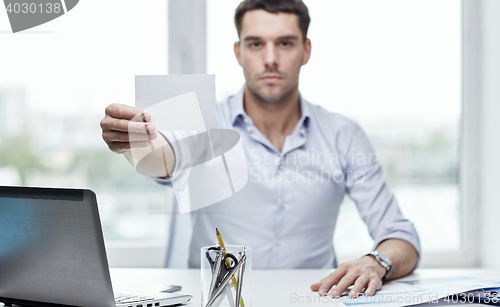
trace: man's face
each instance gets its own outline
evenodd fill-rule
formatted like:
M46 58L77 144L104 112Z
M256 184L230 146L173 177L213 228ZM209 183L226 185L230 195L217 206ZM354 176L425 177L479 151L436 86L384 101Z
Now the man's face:
M239 63L243 68L247 86L250 91L263 101L270 104L278 103L298 86L298 79L301 66L307 63L310 55L311 45L309 39L304 43L298 21L298 16L291 13L270 13L263 10L252 10L244 14L240 34L240 42L235 43L235 53Z

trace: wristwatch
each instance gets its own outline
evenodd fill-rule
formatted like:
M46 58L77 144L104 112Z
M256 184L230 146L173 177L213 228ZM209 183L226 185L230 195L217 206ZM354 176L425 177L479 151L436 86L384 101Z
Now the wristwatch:
M386 269L386 272L382 279L383 280L385 280L385 278L389 272L392 268L392 263L390 259L386 256L380 252L375 250L365 255L365 256L369 256L373 257L376 261Z

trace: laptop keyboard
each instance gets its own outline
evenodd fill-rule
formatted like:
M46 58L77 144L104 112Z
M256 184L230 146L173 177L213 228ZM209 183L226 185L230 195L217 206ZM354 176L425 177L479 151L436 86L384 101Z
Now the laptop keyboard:
M128 295L124 294L115 294L115 303L118 304L131 304L140 303L142 302L154 300L156 298L149 296L148 296Z

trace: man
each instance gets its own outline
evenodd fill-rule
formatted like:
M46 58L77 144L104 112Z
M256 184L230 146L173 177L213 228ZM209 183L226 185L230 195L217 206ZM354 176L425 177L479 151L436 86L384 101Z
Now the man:
M199 266L199 247L214 243L213 230L218 226L228 243L248 245L253 248L254 268L327 268L336 266L332 242L334 229L340 204L346 191L355 202L375 242L373 252L354 261L341 264L331 274L310 287L324 296L335 286L330 294L337 298L349 285L355 285L349 293L352 298L365 289L365 295L373 295L382 285L382 279L394 279L408 274L416 267L419 257L419 240L413 225L401 215L396 201L385 185L385 177L366 136L356 123L338 114L329 112L304 100L298 91L299 69L308 62L311 52L311 41L306 37L310 20L306 6L299 0L244 0L236 10L235 21L240 41L234 44L234 52L247 80L242 90L217 107L217 128L234 129L240 133L245 149L249 166L249 182L242 190L225 200L194 212L193 227L189 264L194 267ZM113 103L106 110L106 115L101 124L104 139L112 151L123 154L131 160L129 134L134 134L135 146L148 147L150 140L155 143L155 148L168 143L151 123L129 122L132 118L143 111ZM163 184L170 184L168 175L176 166L176 155L171 146L166 145L165 155L158 151L146 157L137 170ZM141 136L145 124L149 134ZM144 121L150 121L151 115L144 114ZM167 160L168 170L163 167L163 158Z

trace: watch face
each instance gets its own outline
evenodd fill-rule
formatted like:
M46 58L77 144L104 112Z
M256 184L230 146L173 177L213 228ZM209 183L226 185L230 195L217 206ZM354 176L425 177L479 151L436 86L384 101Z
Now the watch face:
M377 253L381 260L387 264L388 266L392 266L391 260L386 256L383 254L379 252L377 252Z

